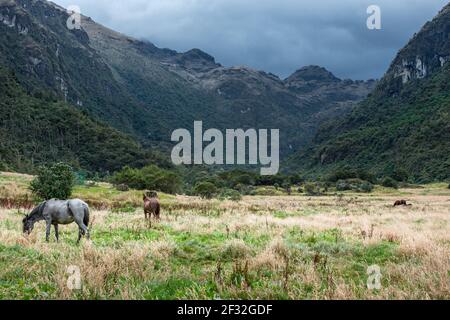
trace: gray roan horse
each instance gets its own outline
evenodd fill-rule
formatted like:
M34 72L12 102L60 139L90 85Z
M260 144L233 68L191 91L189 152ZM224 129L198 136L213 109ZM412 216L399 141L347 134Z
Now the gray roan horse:
M83 235L87 235L88 240L90 236L88 228L89 222L89 206L81 200L77 199L63 201L61 200L52 199L41 203L37 207L32 210L32 212L23 219L23 232L29 234L30 234L34 227L34 224L39 221L46 221L46 240L48 243L52 224L55 229L56 240L59 241L58 224L67 225L75 222L79 227L79 234L77 244Z

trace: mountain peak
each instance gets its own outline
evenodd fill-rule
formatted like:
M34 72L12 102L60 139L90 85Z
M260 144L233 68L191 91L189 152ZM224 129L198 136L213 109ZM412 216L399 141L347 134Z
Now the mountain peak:
M215 63L215 58L212 56L201 50L197 48L194 48L182 54L184 59L200 60L204 60L210 62Z
M425 78L439 71L450 59L450 43L449 39L450 29L450 4L447 4L432 21L427 22L419 32L415 34L405 47L401 49L392 63L386 75L383 80L385 86L393 95L401 89L402 85L410 81Z
M340 79L334 76L331 72L324 68L319 66L313 65L309 65L311 66L306 66L298 70L285 80L288 82L302 80L307 82L311 81L332 82L340 81Z

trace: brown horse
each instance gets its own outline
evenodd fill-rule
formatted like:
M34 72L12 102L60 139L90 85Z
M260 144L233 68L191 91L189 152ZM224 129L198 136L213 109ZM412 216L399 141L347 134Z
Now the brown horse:
M406 200L398 200L394 203L394 207L401 206L410 206L412 205L408 205Z
M143 197L144 203L144 209L145 217L146 221L147 219L151 220L152 216L153 215L158 221L160 218L160 203L158 199L158 196L156 192L145 192Z

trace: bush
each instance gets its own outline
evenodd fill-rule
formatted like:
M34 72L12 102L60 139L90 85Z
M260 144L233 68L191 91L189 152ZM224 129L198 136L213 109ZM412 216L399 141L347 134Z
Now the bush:
M254 191L254 190L253 186L241 184L239 184L235 186L234 190L235 190L241 194L246 195L252 195Z
M257 187L252 194L252 195L261 196L279 196L283 195L282 191L279 191L274 188L276 187L270 186L263 186L261 187Z
M318 196L322 194L321 191L320 185L316 183L306 183L304 187L305 193L310 196Z
M123 192L125 192L129 191L129 187L125 184L120 184L116 186L116 190Z
M231 189L224 189L220 194L220 199L225 200L238 201L242 200L242 196L238 191Z
M450 189L450 183L448 186L448 189Z
M10 169L8 165L6 165L8 164L2 161L0 161L0 171L9 171Z
M221 258L226 261L232 260L241 259L241 260L247 258L252 255L252 251L251 249L243 240L239 239L232 239L234 240L229 240L223 245L221 254Z
M216 194L217 196L218 191L217 187L213 184L209 182L200 182L195 186L193 190L194 194L195 195L199 196L205 199L212 199Z
M373 190L374 186L370 183L366 181L364 181L359 187L358 193L359 192L371 193Z
M409 176L408 172L404 169L400 168L396 168L393 172L391 176L394 180L401 182L405 182L408 181L409 177Z
M392 188L397 189L398 187L398 183L397 181L390 177L385 177L382 182L382 186L389 188Z
M159 191L173 194L179 191L181 183L179 175L172 171L162 169L154 165L150 165L140 169L136 169L128 167L124 167L121 171L117 173L111 178L111 182L116 185L124 184L131 188L139 190L157 190Z
M370 182L370 183L374 183L376 182L375 175L370 172L365 171L360 169L359 170L347 169L343 168L345 169L338 169L330 174L326 179L326 181L335 183L341 180L358 179Z
M63 199L61 200L69 199L72 193L73 188L75 184L75 175L71 167L64 163L57 163L50 166L43 166L38 169L38 174L32 181L30 184L30 189L35 196L41 200L58 199Z
M339 180L336 184L336 190L339 191L350 191L348 190L359 192L364 192L368 193L372 192L373 188L373 185L369 182L358 179L349 179L347 180Z

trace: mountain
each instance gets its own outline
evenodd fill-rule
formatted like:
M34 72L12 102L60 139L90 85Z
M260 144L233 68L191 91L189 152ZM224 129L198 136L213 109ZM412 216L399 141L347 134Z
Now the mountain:
M311 141L320 124L338 115L346 114L375 87L376 81L364 81L339 80L320 67L305 67L284 80L272 74L245 67L225 67L216 62L213 57L197 48L184 53L159 48L147 41L138 40L111 30L95 22L91 18L83 16L80 30L69 30L66 25L69 15L66 10L50 2L42 0L0 0L0 64L14 70L21 85L32 95L50 91L66 102L117 129L131 135L147 148L165 150L171 145L170 138L172 131L178 128L192 128L194 120L202 120L206 128L280 128L282 154L288 154Z
M158 118L163 119L164 128L158 128L154 134L163 141L168 141L172 131L177 128L191 128L194 120L203 120L206 126L220 129L235 128L281 128L282 151L288 153L309 141L322 121L338 114L342 114L351 110L355 103L364 99L375 86L375 81L344 81L337 79L333 86L327 87L326 83L321 84L329 89L306 93L290 89L290 81L284 81L272 74L252 69L246 66L224 67L215 61L214 57L198 49L182 53L167 49L160 49L148 41L140 41L115 32L96 23L92 19L84 17L81 25L90 39L90 44L120 79L129 92L149 107L157 96L159 103L151 108L151 113L158 112ZM338 97L343 88L356 93Z
M93 172L99 172L116 171L128 164L136 166L142 166L150 159L150 155L130 137L97 121L70 105L57 100L54 96L50 95L34 97L28 94L20 84L12 71L0 66L0 134L2 138L0 142L0 170L31 171L35 164L40 164L48 162L64 161Z
M323 175L342 168L360 169L372 172L379 176L408 176L410 180L421 182L450 179L450 3L430 22L423 27L396 56L389 69L374 91L347 116L335 121L329 122L321 128L315 138L313 144L292 156L286 164L288 170L299 170L312 175Z

